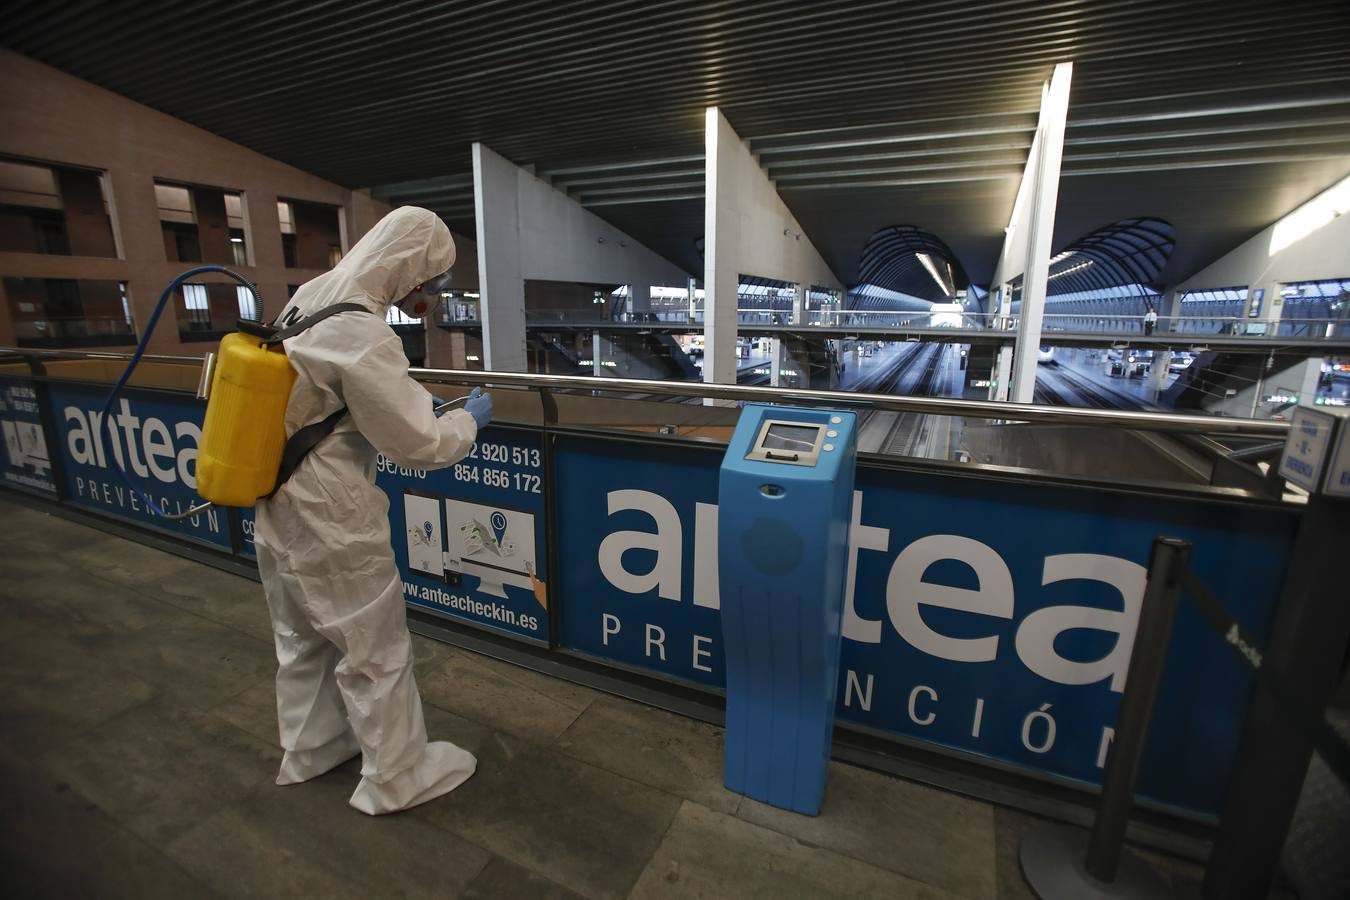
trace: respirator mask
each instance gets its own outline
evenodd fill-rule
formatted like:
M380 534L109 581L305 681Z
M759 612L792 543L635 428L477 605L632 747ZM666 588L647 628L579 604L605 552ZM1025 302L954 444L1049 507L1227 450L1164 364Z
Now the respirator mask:
M441 294L449 285L452 275L448 272L427 281L393 304L406 316L418 319L428 317L441 301Z

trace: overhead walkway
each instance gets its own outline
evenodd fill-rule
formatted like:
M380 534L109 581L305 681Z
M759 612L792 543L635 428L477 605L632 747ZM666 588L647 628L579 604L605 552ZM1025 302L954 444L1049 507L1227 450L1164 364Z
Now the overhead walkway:
M1049 327L1042 332L1040 343L1049 346L1082 347L1109 347L1128 346L1140 349L1181 350L1225 349L1247 352L1285 351L1309 355L1350 354L1350 327L1340 325L1329 335L1320 330L1310 334L1306 329L1291 333L1288 329L1254 329L1244 332L1196 330L1170 331L1159 328L1151 335L1144 335L1141 328L1089 330ZM934 327L924 324L888 324L877 316L875 321L862 321L852 324L782 325L753 322L738 324L737 333L742 336L840 340L916 341L981 345L1007 345L1016 341L1016 328ZM676 321L632 322L577 320L527 324L527 331L554 333L583 332L587 333L686 334L703 333L703 322ZM438 327L475 333L481 331L481 324L458 322Z

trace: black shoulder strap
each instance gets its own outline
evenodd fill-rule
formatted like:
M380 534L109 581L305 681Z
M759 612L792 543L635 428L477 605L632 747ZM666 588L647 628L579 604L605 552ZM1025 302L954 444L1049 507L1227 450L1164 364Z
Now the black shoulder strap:
M304 459L321 441L332 433L341 419L347 412L348 407L344 406L322 420L300 428L287 441L284 447L282 460L273 489L265 496L270 499L294 473ZM309 316L279 330L274 326L261 326L270 329L271 334L261 335L264 344L275 345L302 332L328 317L344 312L364 312L374 315L368 308L356 303L340 303L325 307ZM247 329L249 333L257 335L257 331Z
M335 304L323 308L307 317L287 326L274 331L271 335L265 338L264 343L273 345L295 336L323 320L334 315L345 312L363 312L374 315L372 311L360 304L348 302Z
M270 498L285 484L298 468L303 460L322 440L333 432L341 418L347 413L348 409L344 406L322 420L303 427L295 432L286 442L281 463L273 489L265 497Z

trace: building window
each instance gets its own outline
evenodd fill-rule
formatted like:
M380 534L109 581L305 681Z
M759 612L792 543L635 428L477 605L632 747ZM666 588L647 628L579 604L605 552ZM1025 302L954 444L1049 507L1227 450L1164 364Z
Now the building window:
M14 160L0 159L0 251L57 255L117 257L104 176L100 171Z
M5 277L3 283L18 346L55 348L68 347L128 345L135 342L125 284L115 281L26 278Z
M239 266L248 265L248 248L243 218L243 200L240 194L213 187L174 184L156 181L155 190L164 241L166 259L171 262L200 262Z
M186 314L185 323L188 329L194 331L209 331L211 327L211 320L209 296L206 285L197 284L183 284L182 289Z
M417 325L421 320L407 315L397 306L392 305L388 307L386 315L386 323L393 325Z
M236 289L240 318L253 321L261 321L261 312L254 294L249 288L239 285Z
M290 268L326 270L336 265L342 257L342 242L340 221L341 207L290 199L279 199L278 212L285 265Z

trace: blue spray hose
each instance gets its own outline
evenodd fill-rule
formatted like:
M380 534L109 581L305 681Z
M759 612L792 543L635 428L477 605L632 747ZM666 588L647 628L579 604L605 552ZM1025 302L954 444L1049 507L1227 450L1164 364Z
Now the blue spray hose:
M121 390L127 383L144 354L150 338L164 309L176 290L189 279L204 274L218 273L230 276L244 286L253 294L257 310L262 310L262 301L255 285L241 275L228 268L217 265L204 265L185 271L170 282L161 295L144 329L134 352L126 368L109 393L103 405L102 418L112 448L119 446L112 411ZM168 521L177 521L195 515L213 504L205 503L193 506L185 512L177 514L168 514L139 487L133 483L121 463L116 452L109 453L111 466L128 490L140 497L147 507Z

